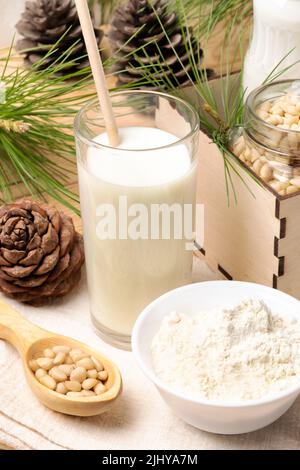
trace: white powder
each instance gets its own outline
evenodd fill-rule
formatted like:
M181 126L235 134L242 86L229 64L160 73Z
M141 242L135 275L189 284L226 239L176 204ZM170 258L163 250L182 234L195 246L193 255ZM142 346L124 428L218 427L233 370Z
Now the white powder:
M175 312L164 318L160 329L154 338L151 347L154 369L158 377L167 384L191 397L229 401L258 399L279 391L284 390L295 384L300 384L300 325L297 320L284 318L272 313L262 301L249 299L232 309L202 312L194 317Z

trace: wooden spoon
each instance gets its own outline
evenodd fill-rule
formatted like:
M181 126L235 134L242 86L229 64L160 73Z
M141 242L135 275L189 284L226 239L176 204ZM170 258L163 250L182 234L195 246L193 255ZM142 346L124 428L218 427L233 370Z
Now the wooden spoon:
M27 320L9 305L0 300L0 338L7 340L17 349L22 359L27 381L32 391L44 405L56 411L70 415L83 416L90 416L100 414L108 410L120 394L122 387L122 382L120 373L118 369L112 362L84 344L71 338L53 333L43 329L33 324ZM106 382L107 391L100 395L88 397L76 398L63 395L51 390L39 383L34 374L29 367L29 360L34 359L41 356L44 349L52 347L56 345L65 345L83 350L101 361L108 373L108 378Z

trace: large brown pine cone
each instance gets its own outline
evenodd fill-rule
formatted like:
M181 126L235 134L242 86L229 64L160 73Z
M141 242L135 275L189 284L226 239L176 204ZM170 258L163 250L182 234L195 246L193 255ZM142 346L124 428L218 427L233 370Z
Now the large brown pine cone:
M191 29L187 29L175 12L170 12L166 0L128 0L125 4L121 4L116 10L112 19L110 30L108 34L115 56L114 71L117 73L119 84L124 84L132 82L153 88L159 88L165 85L182 86L196 79L195 66L199 71L203 56L203 50L199 47L198 42L194 36ZM207 69L206 73L211 77L212 71ZM189 44L187 41L184 37L189 37ZM193 55L194 65L191 59L191 54Z
M73 0L37 0L33 1L26 1L25 6L25 11L22 13L21 18L16 25L16 29L23 38L17 41L16 49L21 52L27 49L35 49L24 52L26 61L29 65L34 64L44 58L40 68L46 67L58 60L64 52L68 51L70 47L74 45L69 55L68 60L73 62L70 68L65 68L62 72L69 73L81 69L89 65L86 55L86 50L81 28L75 4ZM103 31L97 30L97 34L99 42L103 35ZM55 48L47 58L43 57L56 44Z
M46 205L40 205L29 200L20 200L15 203L5 205L0 208L0 290L9 296L23 302L40 305L51 299L67 295L79 281L81 268L84 261L83 245L82 236L75 232L72 219L59 212L54 208Z

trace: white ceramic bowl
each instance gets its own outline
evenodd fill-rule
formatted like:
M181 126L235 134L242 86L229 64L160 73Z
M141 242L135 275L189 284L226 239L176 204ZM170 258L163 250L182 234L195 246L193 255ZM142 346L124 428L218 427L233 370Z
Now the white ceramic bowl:
M160 326L164 316L175 310L191 315L198 314L203 310L232 306L247 298L255 298L262 299L274 313L300 318L300 302L294 298L277 290L256 284L230 281L213 281L193 284L178 288L163 295L154 301L143 310L134 327L132 337L132 349L136 359L144 373L156 386L163 399L174 412L186 422L196 427L209 432L224 434L238 434L257 430L273 422L289 409L297 397L300 391L300 379L298 385L292 387L269 398L236 402L228 402L194 399L187 398L184 394L175 391L169 386L165 384L155 375L152 365L150 346L153 338Z

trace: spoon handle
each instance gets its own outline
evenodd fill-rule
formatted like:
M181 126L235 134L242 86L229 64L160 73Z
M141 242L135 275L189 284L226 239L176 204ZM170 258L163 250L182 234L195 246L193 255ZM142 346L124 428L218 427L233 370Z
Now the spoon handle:
M32 343L49 335L47 331L40 328L33 324L16 311L13 307L0 300L0 339L6 340L18 349L21 354L25 354Z

